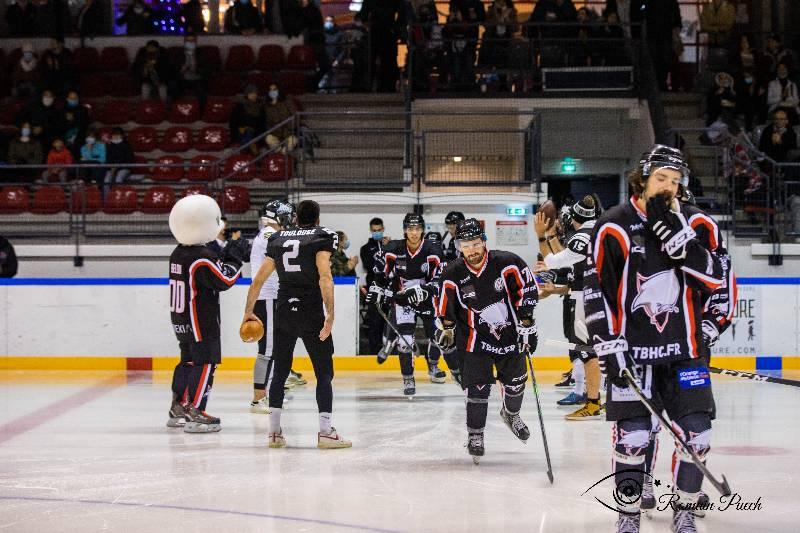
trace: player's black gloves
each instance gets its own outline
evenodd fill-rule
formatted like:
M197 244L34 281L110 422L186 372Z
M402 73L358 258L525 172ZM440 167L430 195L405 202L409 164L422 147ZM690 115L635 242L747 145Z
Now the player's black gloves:
M418 285L413 287L409 287L395 294L395 302L400 305L408 305L417 306L428 300L431 295L427 289Z
M536 273L543 283L553 283L555 284L558 277L556 270L547 270Z
M366 303L370 305L374 304L380 306L384 303L385 300L392 296L392 292L387 289L381 287L373 282L370 286L365 298Z
M444 325L441 319L436 319L435 323L436 327L434 334L434 341L439 348L444 352L448 351L455 345L455 324Z
M516 328L518 337L517 341L518 349L523 354L534 352L538 345L538 333L535 321L528 319L523 319L517 324Z
M595 340L594 349L599 359L601 370L616 387L624 388L628 386L627 380L623 377L623 372L626 368L631 372L635 363L629 354L627 340L622 336L608 340L604 340L596 335Z
M690 241L696 238L696 233L688 224L684 215L671 209L667 197L663 195L656 195L647 202L647 226L664 245L666 253L674 260L683 260L686 256L686 248Z

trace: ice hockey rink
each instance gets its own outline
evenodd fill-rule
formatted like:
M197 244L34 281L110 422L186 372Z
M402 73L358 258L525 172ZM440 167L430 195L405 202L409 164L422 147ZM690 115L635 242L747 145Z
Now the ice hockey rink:
M27 532L135 531L139 532L316 531L419 531L423 532L498 531L585 532L612 531L616 515L596 500L612 503L612 478L583 493L610 473L610 422L565 422L562 417L571 410L554 404L565 392L554 388L558 372L539 372L546 428L556 483L549 485L531 385L527 387L523 415L533 434L527 445L517 441L499 419L499 393L493 390L486 433L486 456L475 466L465 450L464 399L455 383L431 384L418 372L418 394L412 402L401 396L399 375L392 372L340 372L335 379L334 424L354 444L352 449L319 451L316 446L317 420L313 380L292 392L282 419L289 448L273 450L266 448L267 416L249 414L250 376L244 372L219 372L208 409L223 420L221 433L193 435L165 427L171 374L164 372L50 372L2 371L0 381L0 531ZM715 475L725 474L742 502L758 502L760 509L715 509L697 523L700 532L798 532L800 431L796 422L797 387L713 376L718 411L708 465ZM657 494L669 492L672 442L662 430L656 479L663 480ZM669 531L669 510L643 521L643 531ZM706 481L704 488L716 502L719 496ZM798 372L787 371L782 377L799 378Z

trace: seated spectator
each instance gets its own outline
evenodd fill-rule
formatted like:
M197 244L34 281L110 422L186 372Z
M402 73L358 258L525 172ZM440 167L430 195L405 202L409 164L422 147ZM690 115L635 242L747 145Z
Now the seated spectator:
M67 95L66 104L62 111L62 115L60 121L64 134L64 141L67 147L76 159L80 159L80 150L84 143L84 141L89 124L89 117L86 108L82 106L77 91L71 90Z
M752 47L751 35L747 34L743 34L739 36L736 48L731 57L731 68L736 71L740 72L749 71L753 73L758 81L763 84L769 81L769 67L762 54L759 50Z
M785 64L790 72L794 67L794 58L792 52L783 46L781 38L778 34L771 34L767 39L765 50L763 54L768 72L768 79L773 79L777 74L779 64Z
M24 119L31 124L33 136L43 146L50 146L55 137L63 135L62 112L55 105L55 96L52 90L47 89L43 91L40 99L35 101L26 108L23 113Z
M53 0L36 0L35 6L35 12L34 25L36 35L41 36L62 36L67 33L71 33L71 17L68 2L62 0L57 2Z
M623 27L620 24L619 17L616 11L611 11L606 13L606 20L597 33L597 37L603 40L596 43L599 50L598 59L603 65L610 66L616 66L630 64L630 60L626 51L625 34Z
M44 159L41 145L32 136L32 131L30 123L24 122L21 126L19 135L9 143L7 160L10 165L41 165ZM21 178L26 179L35 179L34 177L38 175L39 171L33 171L25 169L16 174Z
M231 140L235 143L242 145L247 143L265 131L266 121L266 114L264 106L259 97L258 90L255 85L248 85L244 91L242 100L236 103L232 110L229 123ZM254 144L249 147L254 154L258 152L258 147Z
M64 40L61 36L51 40L51 47L43 53L40 63L41 67L43 86L54 90L57 96L63 96L66 92L69 86L74 80L74 74L72 70L72 52L64 46Z
M16 0L14 3L7 6L5 16L9 32L11 36L20 37L26 37L35 35L36 31L35 20L36 16L35 7L30 0Z
M765 122L767 109L766 102L766 88L759 82L754 74L751 70L746 70L738 77L736 88L737 108L737 112L744 115L746 131L750 132L755 124L760 124Z
M94 130L89 130L85 139L85 142L80 151L80 162L83 164L102 164L106 163L106 148L105 144L97 140ZM99 185L103 182L105 169L101 167L92 167L84 174L89 180L94 182Z
M126 25L126 34L130 36L141 35L146 35L154 33L153 16L153 10L141 0L134 0L125 11L115 22L117 26Z
M187 34L198 34L205 33L205 22L202 13L202 7L199 0L190 0L181 6L180 13L184 21L184 29Z
M12 86L12 95L21 98L36 96L41 83L41 76L38 58L34 52L32 43L25 43L22 47L22 55L16 65L14 65L11 76Z
M188 92L197 98L201 109L205 106L207 90L207 82L210 72L209 66L202 55L197 53L197 37L193 34L187 34L184 38L184 46L181 55L178 59L178 63L174 70L178 72L177 87L177 96L179 97Z
M342 231L337 231L338 239L337 246L337 250L331 254L331 271L334 276L356 276L355 269L359 261L359 257L355 255L348 258L344 252L349 248L350 244L346 234Z
M759 150L778 163L786 162L790 151L797 149L797 139L795 133L789 126L789 120L786 112L782 110L778 110L773 113L773 123L766 127L762 133L759 142Z
M734 25L736 16L735 7L727 0L711 0L711 2L703 6L700 16L700 28L702 32L708 33L708 42L709 46L725 46L728 42L731 31Z
M483 66L494 66L498 68L506 68L508 64L508 56L511 39L517 30L517 12L511 0L494 0L487 13L486 26L480 51L479 64Z
M260 13L256 7L252 5L250 0L238 0L229 7L225 13L224 22L225 32L231 34L238 34L248 36L261 32L263 27Z
M17 274L18 266L17 257L13 245L7 239L0 235L0 278L12 278Z
M132 74L135 81L141 88L141 99L149 99L156 90L161 100L166 102L168 85L171 78L171 71L165 51L156 40L149 40L144 48L138 51L132 67Z
M44 182L49 182L58 181L63 184L67 182L68 170L61 167L66 166L73 165L75 161L70 151L66 147L61 138L55 138L52 143L52 147L48 153L46 162L48 167L42 174L42 178Z
M81 39L92 38L99 35L105 35L109 33L109 27L107 27L105 17L105 9L102 0L86 0L80 10L76 22Z
M110 142L105 148L106 153L105 158L105 162L110 166L106 171L104 177L103 195L106 196L112 185L133 181L140 181L145 175L137 173L138 179L134 179L130 168L124 166L134 163L134 153L121 128L117 127L112 130Z
M777 77L769 83L767 90L767 104L769 112L773 112L777 110L784 110L789 118L789 123L793 126L798 124L798 113L800 113L800 96L797 85L788 78L789 70L786 64L781 63L777 69Z
M294 104L289 100L285 96L276 84L270 84L268 95L268 100L265 106L266 114L266 123L267 131L294 115L296 111ZM286 147L290 152L295 148L298 142L291 123L289 123L273 131L267 136L266 141L270 149L274 149L284 141L286 141Z
M706 126L710 125L719 119L721 119L727 123L732 123L735 119L735 114L737 97L734 88L733 78L728 74L724 72L718 72L715 77L715 85L709 92L707 96L707 111Z

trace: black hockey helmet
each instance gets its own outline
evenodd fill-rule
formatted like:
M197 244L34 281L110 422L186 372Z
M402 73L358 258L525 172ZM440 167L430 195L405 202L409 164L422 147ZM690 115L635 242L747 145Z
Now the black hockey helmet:
M405 230L411 226L420 226L424 230L425 226L425 222L424 218L421 214L411 213L407 213L403 220L403 229Z
M441 245L442 243L442 237L438 232L434 231L430 231L425 235L424 239Z
M582 199L575 203L570 208L570 218L580 224L583 224L588 221L598 218L600 214L600 210L596 200L592 195L585 195Z
M656 144L648 151L643 153L639 163L641 167L643 176L646 180L655 168L668 168L680 172L681 176L681 183L684 187L688 185L690 171L686 162L683 152L679 149L660 144Z
M446 215L445 220L445 224L458 224L458 222L466 220L463 213L458 211L451 211Z
M486 242L486 233L478 220L474 218L470 218L458 224L455 235L455 239L458 241L470 241L479 238Z
M261 210L261 218L263 223L277 224L284 228L292 227L295 223L296 213L294 205L285 200L279 199L275 199L266 203Z

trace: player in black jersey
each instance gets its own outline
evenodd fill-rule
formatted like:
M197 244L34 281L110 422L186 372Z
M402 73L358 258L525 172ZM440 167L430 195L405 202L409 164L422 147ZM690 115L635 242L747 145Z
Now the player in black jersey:
M332 409L333 343L331 335L334 318L334 289L329 257L337 248L337 233L319 225L319 204L306 199L297 206L297 228L279 230L269 237L265 260L253 278L248 293L243 322L259 318L252 312L262 286L273 272L277 271L279 284L277 301L273 352L274 368L269 393L270 423L269 448L281 448L287 446L280 424L284 393L284 383L290 371L296 342L301 338L309 354L317 381L316 394L319 416L318 448L346 448L352 446L351 442L342 438L331 424Z
M447 233L442 244L446 261L450 262L459 257L460 253L455 244L455 234L458 224L464 221L465 217L463 213L458 211L450 211L445 218L445 224L447 229Z
M440 245L431 240L423 239L425 221L421 215L410 213L405 216L403 223L405 238L389 242L375 262L375 276L366 298L368 304L380 304L385 296L393 297L394 305L392 316L393 324L401 336L396 342L403 379L404 395L413 396L416 392L414 375L413 348L417 317L421 319L427 336L429 340L427 358L429 378L434 383L444 383L446 375L437 365L442 353L433 341L435 312L435 299L439 291L438 278L443 262L443 253ZM444 354L448 365L457 382L459 369L455 354L450 351ZM385 349L379 353L378 362L383 364L390 351Z
M170 228L179 244L171 254L169 280L171 321L181 350L181 362L175 367L172 384L173 398L167 425L171 427L184 427L184 432L197 433L220 431L220 420L204 412L213 381L215 368L221 361L219 292L231 288L239 277L245 251L236 241L226 248L222 257L204 245L219 232L223 224L219 207L213 199L204 195L194 195L183 198L174 205L169 217Z
M442 291L438 306L439 324L436 334L436 342L445 349L456 345L459 352L464 354L462 370L463 385L467 392L466 417L468 436L468 452L476 459L484 454L484 432L491 386L495 381L494 369L502 386L501 393L503 404L500 413L502 420L520 440L526 441L531 434L519 415L527 376L525 353L534 351L537 343L537 335L534 312L538 299L538 287L533 274L523 260L513 253L502 251L487 251L484 230L476 219L468 219L459 225L456 236L462 256L447 266L441 277Z

